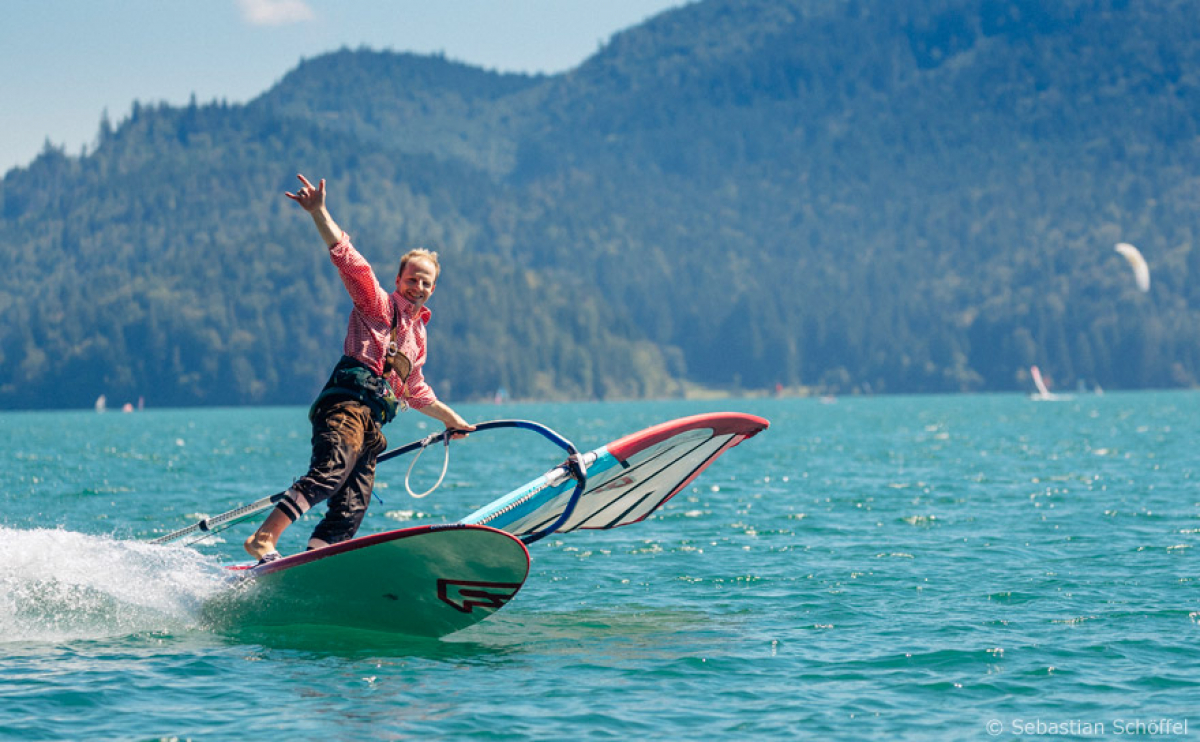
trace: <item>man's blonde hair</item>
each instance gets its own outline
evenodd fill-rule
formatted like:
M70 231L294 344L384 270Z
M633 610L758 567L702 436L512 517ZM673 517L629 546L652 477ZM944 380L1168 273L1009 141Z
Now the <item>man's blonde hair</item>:
M397 277L402 275L406 266L411 259L418 258L423 258L432 263L435 269L435 282L440 275L440 264L438 258L438 253L424 248L415 248L404 254L400 261Z

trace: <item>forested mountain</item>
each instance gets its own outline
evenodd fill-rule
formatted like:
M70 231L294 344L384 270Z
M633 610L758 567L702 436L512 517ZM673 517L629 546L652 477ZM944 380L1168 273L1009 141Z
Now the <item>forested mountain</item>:
M0 277L0 407L87 406L100 393L165 405L308 402L339 354L349 302L306 215L282 196L298 172L328 180L330 208L390 287L396 258L409 245L439 249L445 269L432 308L430 376L447 399L471 399L503 388L517 398L622 398L678 394L681 380L733 390L805 386L833 393L1023 390L1035 362L1062 388L1081 382L1115 388L1195 386L1200 375L1199 254L1193 250L1200 182L1200 6L1187 0L921 0L702 0L620 33L577 69L555 76L501 75L434 57L344 50L303 61L276 86L248 104L137 105L117 126L103 119L94 148L77 156L53 149L0 181L0 249L8 269ZM1152 289L1142 295L1113 245L1122 240L1138 245L1152 265Z

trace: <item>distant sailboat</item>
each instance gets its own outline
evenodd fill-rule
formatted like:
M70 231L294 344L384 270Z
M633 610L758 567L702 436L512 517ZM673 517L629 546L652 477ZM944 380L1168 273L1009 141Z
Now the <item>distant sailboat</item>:
M95 401L94 408L97 413L103 413L106 409L106 396L101 393Z
M1037 365L1033 365L1030 369L1030 373L1035 385L1037 391L1030 397L1037 401L1058 401L1070 398L1070 395L1061 395L1050 392Z

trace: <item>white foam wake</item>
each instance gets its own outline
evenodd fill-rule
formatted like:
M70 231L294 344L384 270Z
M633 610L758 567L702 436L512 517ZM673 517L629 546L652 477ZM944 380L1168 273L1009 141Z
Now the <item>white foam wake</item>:
M121 636L142 632L180 630L196 625L201 603L226 585L224 572L216 561L187 548L163 546L53 529L20 530L0 526L0 643L27 641L63 641Z

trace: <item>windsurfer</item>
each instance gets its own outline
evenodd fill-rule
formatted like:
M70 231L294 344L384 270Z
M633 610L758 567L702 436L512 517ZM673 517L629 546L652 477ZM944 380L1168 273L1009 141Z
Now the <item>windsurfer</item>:
M312 423L312 455L308 472L287 490L262 525L243 545L248 553L263 561L277 557L276 544L287 527L315 505L328 499L328 512L314 530L308 544L309 550L351 539L360 525L371 499L377 455L387 446L381 428L401 409L411 407L443 423L448 429L471 431L475 428L437 397L422 375L426 356L426 326L431 312L425 305L435 289L440 270L437 253L426 250L412 250L402 256L394 293L383 290L368 262L354 249L347 234L334 222L327 208L325 179L315 186L300 174L301 188L284 194L310 213L353 302L342 357L308 414Z

